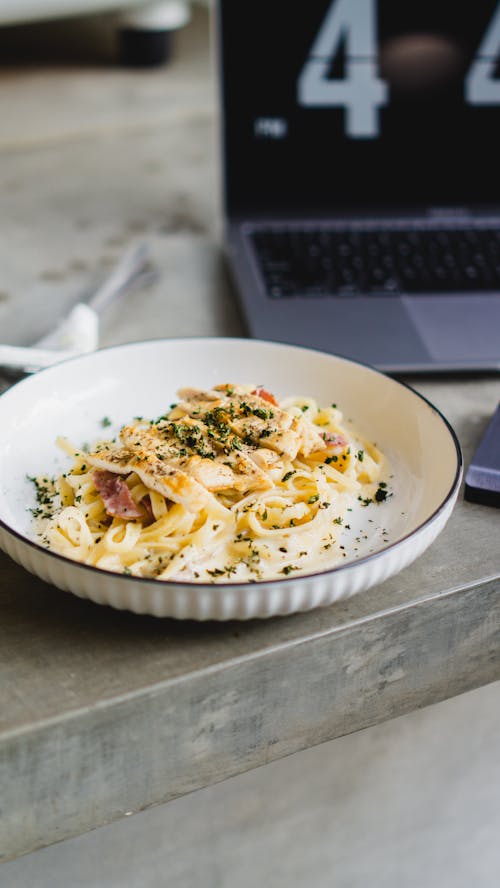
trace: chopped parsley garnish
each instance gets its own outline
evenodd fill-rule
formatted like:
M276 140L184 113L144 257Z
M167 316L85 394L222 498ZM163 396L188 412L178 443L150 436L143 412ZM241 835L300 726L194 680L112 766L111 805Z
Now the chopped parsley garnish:
M257 417L264 420L268 419L273 418L274 414L272 410L265 410L262 408L256 408L251 412Z
M375 493L375 500L378 502L382 502L387 499L388 493L386 487L388 486L384 482L380 482L378 488Z
M366 507L367 506L373 502L373 499L369 497L365 498L358 496L358 500L362 503L362 505Z
M27 478L35 487L36 499L38 506L30 510L34 518L48 518L52 517L54 505L55 491L53 480L47 477L40 478L27 476Z
M390 495L390 494L387 488L387 483L383 481L378 483L378 487L373 497L362 498L361 496L358 496L358 499L365 507L374 502L380 503L386 500Z
M261 407L252 407L249 403L245 401L241 401L239 405L239 410L242 415L246 417L253 415L260 419L265 420L270 419L274 417L274 413L272 409L265 409Z

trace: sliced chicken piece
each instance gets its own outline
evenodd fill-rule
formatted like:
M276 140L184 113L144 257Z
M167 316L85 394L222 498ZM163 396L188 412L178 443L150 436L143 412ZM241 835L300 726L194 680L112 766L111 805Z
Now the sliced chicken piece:
M209 429L201 423L189 419L185 422L171 422L167 420L155 425L140 424L123 428L120 436L128 449L133 450L137 447L147 446L152 453L165 464L179 469L191 476L210 491L233 489L244 492L254 489L266 489L273 485L271 480L240 448L240 441L236 438L237 448L232 448L234 436L230 434L220 442L209 437Z
M294 429L280 429L272 424L273 420L269 421L262 420L256 417L238 420L230 420L230 426L247 445L256 448L265 447L275 451L281 456L286 456L292 460L296 457L301 444L301 438Z
M258 465L254 458L255 451L246 450L238 452L231 456L227 460L235 474L235 489L241 492L245 493L251 490L262 490L269 489L273 486L273 482L264 469Z
M244 412L248 404L254 416L262 419L266 415L267 410L266 431L275 429L266 441L266 445L277 451L281 451L292 458L300 453L306 456L315 451L325 449L325 442L319 431L305 417L294 417L286 411L280 408L273 394L262 388L258 388L249 392L241 386L215 386L215 391L219 390L223 391L232 390L240 399L240 404L244 405ZM296 442L295 435L285 434L291 431L299 436L299 446L294 454Z
M99 469L106 470L118 474L128 474L131 470L130 465L132 454L127 448L107 445L101 445L95 452L86 454L86 461L91 465Z
M145 453L140 465L135 465L134 470L147 487L160 493L166 497L185 506L188 511L198 512L206 506L210 499L210 493L206 488L193 478L178 468L171 467L152 456Z
M165 419L153 424L140 422L136 424L123 427L120 433L120 437L126 448L130 449L146 444L161 460L177 461L179 466L183 468L190 455L196 452L199 456L211 458L217 454L217 450L202 428L188 419L187 421L173 421Z
M215 387L215 391L232 391L240 400L244 412L248 412L248 404L253 415L258 419L265 419L265 430L266 446L293 458L299 453L306 456L315 451L325 449L325 440L313 424L302 417L294 417L286 411L280 408L273 395L265 389L259 388L249 391L243 387L223 385ZM252 417L255 434L259 431L258 425ZM296 450L297 441L295 434L300 440ZM258 442L263 437L261 432ZM267 435L270 429L272 434Z
M200 419L186 416L183 421L186 427L197 430L202 439L204 448L212 450L215 462L231 468L234 474L234 489L245 492L252 489L267 489L272 486L272 482L264 470L266 466L254 459L255 450L242 442L238 435L233 432L228 424L224 424L223 428L219 425L216 430L202 422Z
M232 468L217 460L212 460L195 455L190 457L186 464L186 471L208 490L213 491L227 490L236 488L237 480L236 476Z
M210 495L206 488L179 468L174 467L158 457L153 448L138 442L131 448L126 447L120 448L104 447L86 456L90 465L120 474L135 472L146 487L156 491L175 502L182 504L189 511L196 512L203 508L209 500Z
M292 429L293 417L285 411L252 391L252 387L244 387L227 384L213 389L220 391L222 396L218 401L210 400L211 392L200 393L193 405L191 416L198 419L212 430L212 434L222 438L229 429L249 447L257 447L264 446L293 458L297 455L301 441L300 436ZM187 409L187 402L183 402L183 409Z
M279 467L283 467L283 460L277 452L267 448L259 448L251 452L251 458L256 464L258 466L265 471L278 468Z
M177 394L183 400L190 402L216 401L220 398L220 394L215 390L209 390L207 391L194 388L186 387L179 390Z

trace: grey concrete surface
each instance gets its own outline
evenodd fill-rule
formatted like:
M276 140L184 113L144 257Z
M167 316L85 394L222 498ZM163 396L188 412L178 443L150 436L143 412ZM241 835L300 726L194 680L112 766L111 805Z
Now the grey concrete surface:
M64 595L32 579L2 555L0 562L2 606L2 730L4 765L0 803L14 853L39 845L122 815L123 820L2 865L1 886L178 886L184 888L365 886L496 886L500 875L500 857L494 840L498 832L498 684L460 693L500 677L498 582L500 571L500 513L460 502L449 525L422 562L377 589L335 608L245 628L193 629L116 614ZM221 256L216 107L207 13L199 10L189 28L178 36L176 57L169 68L148 72L119 71L111 63L106 34L94 43L95 22L66 24L64 44L54 39L61 30L16 31L8 60L0 66L0 116L10 124L0 130L1 339L23 344L38 336L130 244L146 237L162 275L160 283L112 307L103 318L102 344L165 335L241 334L243 330ZM247 732L238 747L212 742L213 755L202 762L190 753L196 724L185 708L168 707L175 678L218 669L228 685L212 685L214 707L204 723L206 740L231 721L221 699L246 665L255 681L233 685L235 712L247 712ZM500 394L497 378L431 379L414 383L455 424L467 460ZM75 766L84 732L70 728L88 716L97 720L107 714L109 728L84 761L86 785L97 790L84 795ZM138 709L130 722L113 721L120 705L142 699L158 730L153 761ZM185 746L168 766L159 752L161 736ZM128 817L143 806L204 785L194 793ZM120 810L110 807L110 773L115 774ZM267 761L271 763L213 786L206 785ZM454 694L462 695L398 718L393 717ZM339 736L387 717L393 720L345 737ZM259 688L266 687L268 707L259 704ZM174 729L181 714L185 721L184 734ZM334 687L337 705L326 705ZM340 684L342 669L351 680ZM357 644L365 638L364 658Z
M435 706L297 754L109 826L5 864L0 870L1 888L232 888L366 888L497 888L500 875L499 829L500 739L500 685L496 683Z

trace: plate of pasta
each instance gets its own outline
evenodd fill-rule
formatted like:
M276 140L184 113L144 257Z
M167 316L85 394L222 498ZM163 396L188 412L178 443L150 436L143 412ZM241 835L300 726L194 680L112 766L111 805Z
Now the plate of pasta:
M16 384L0 398L0 421L4 432L0 446L0 546L28 571L64 590L119 609L181 619L226 620L282 615L327 605L369 588L407 566L432 543L452 513L461 480L462 462L457 438L445 418L427 401L405 385L371 368L330 354L277 343L231 338L192 338L129 343L63 362Z

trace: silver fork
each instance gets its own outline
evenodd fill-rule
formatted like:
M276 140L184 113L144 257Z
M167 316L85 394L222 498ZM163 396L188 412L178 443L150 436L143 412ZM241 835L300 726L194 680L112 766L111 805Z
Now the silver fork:
M0 345L0 368L28 374L61 361L68 357L92 351L98 347L99 327L99 316L117 297L134 288L144 286L158 278L158 271L151 267L148 248L144 243L126 251L108 276L99 286L88 301L79 301L54 328L30 347Z

